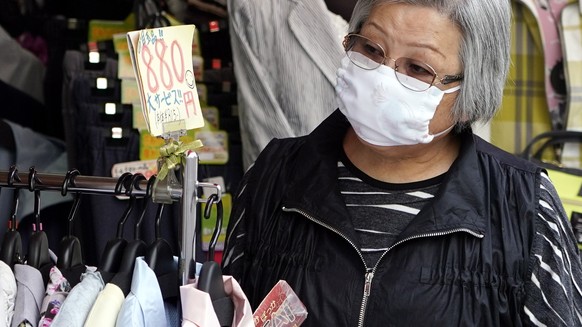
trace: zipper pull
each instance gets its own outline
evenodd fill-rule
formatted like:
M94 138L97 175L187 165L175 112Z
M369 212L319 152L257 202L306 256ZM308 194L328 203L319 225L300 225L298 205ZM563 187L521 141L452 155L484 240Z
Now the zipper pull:
M370 295L371 289L371 283L374 276L374 272L371 270L369 270L365 275L364 295L366 297L368 297Z

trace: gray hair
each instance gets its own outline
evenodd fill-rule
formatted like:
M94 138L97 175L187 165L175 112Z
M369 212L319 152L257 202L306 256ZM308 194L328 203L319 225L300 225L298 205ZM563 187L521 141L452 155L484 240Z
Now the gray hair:
M446 16L460 29L462 36L461 47L459 55L463 70L464 78L461 84L461 90L452 109L452 117L458 124L458 129L478 121L485 122L491 120L500 107L510 62L510 45L511 9L509 0L359 0L354 8L349 25L349 33L358 33L369 17L372 9L378 5L388 3L402 3L433 8Z

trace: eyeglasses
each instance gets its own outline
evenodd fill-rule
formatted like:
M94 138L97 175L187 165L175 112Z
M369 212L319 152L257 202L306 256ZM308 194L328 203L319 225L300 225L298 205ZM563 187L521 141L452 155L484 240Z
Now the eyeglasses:
M368 70L373 70L381 66L388 59L394 62L394 69L397 80L405 87L413 91L421 92L425 91L434 85L444 85L464 79L462 74L450 75L446 75L440 78L432 67L424 62L409 58L403 57L396 59L389 57L381 46L373 41L364 36L357 34L349 34L344 38L343 45L345 50L352 63L361 68Z

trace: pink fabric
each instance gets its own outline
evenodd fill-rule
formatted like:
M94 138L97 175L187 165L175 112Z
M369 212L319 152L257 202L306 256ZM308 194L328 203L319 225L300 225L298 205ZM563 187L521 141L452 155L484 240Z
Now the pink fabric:
M66 297L71 289L71 285L56 266L53 266L50 270L49 277L50 275L50 280L47 286L41 309L41 317L38 326L43 327L47 327L51 325L54 318L58 313L63 302L65 301Z
M32 53L46 66L48 59L48 47L47 43L43 38L39 36L35 36L28 32L25 32L19 36L17 40L20 45L25 49Z
M220 327L217 317L212 306L212 302L208 293L198 290L195 283L180 286L180 292L183 316L182 327ZM247 298L237 281L231 276L223 276L224 285L226 293L232 298L235 308L234 320L232 326L237 327L254 327L253 317L251 308Z
M555 124L564 124L563 110L566 99L565 94L560 94L555 88L552 82L551 74L553 69L563 60L561 41L558 27L559 18L562 10L568 3L568 1L560 0L539 1L531 0L519 0L529 8L539 24L541 37L543 43L546 79L545 79L546 97L554 129L560 127Z

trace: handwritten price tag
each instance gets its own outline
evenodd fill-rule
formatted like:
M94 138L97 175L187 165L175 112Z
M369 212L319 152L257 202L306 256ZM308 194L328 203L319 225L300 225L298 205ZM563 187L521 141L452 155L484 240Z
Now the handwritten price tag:
M154 136L161 136L169 133L199 128L205 125L199 101L194 75L192 56L192 45L195 27L194 25L179 25L128 32L127 39L134 71L138 85L142 107L142 111L150 133Z

